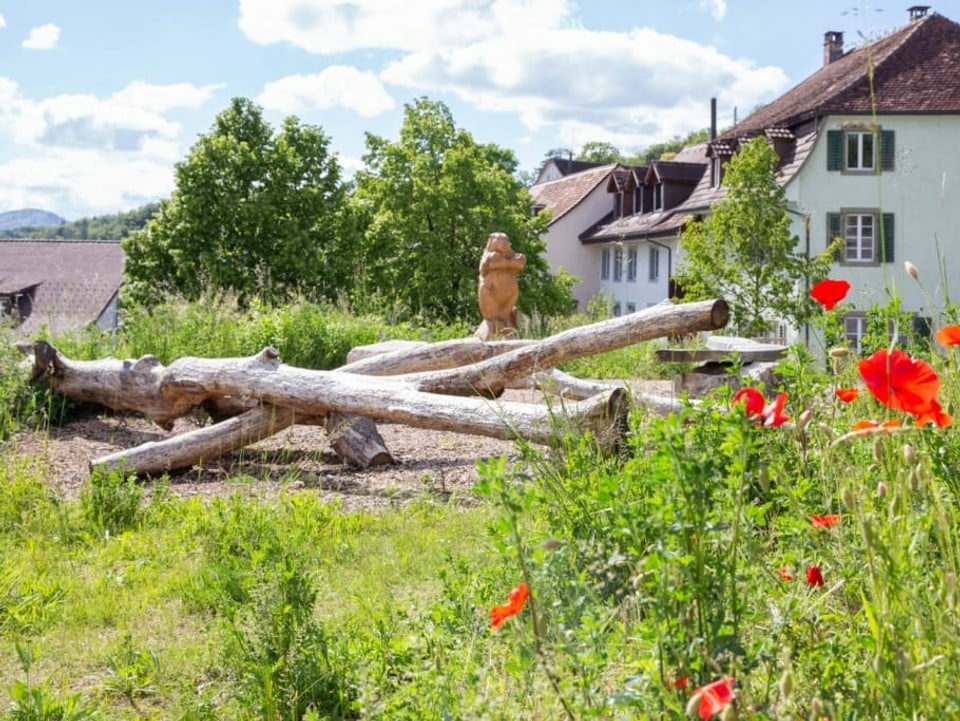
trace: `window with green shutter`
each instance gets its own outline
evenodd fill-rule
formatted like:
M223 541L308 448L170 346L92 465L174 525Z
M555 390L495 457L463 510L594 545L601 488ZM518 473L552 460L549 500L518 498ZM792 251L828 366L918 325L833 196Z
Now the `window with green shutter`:
M895 164L895 131L891 130L854 129L846 130L827 130L827 170L855 173L876 173L878 168L883 171L893 171Z
M843 244L835 255L835 260L844 264L857 265L867 265L894 262L894 213L882 213L872 210L851 210L836 213L827 213L827 234L826 245L828 246L837 238L842 238Z

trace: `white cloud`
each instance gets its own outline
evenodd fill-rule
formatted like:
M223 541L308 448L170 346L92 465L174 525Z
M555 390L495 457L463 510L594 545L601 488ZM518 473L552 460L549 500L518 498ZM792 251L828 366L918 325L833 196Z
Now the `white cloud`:
M518 114L525 126L534 131L552 125L568 134L596 140L616 137L622 150L640 147L709 125L709 98L718 97L718 106L748 108L767 100L789 83L784 71L728 57L711 48L646 28L638 28L624 32L600 32L581 29L556 29L545 35L531 35L522 44L504 36L454 49L413 52L387 66L380 75L385 82L427 93L451 93L479 108Z
M97 152L86 150L59 150L34 156L20 157L0 164L0 198L5 208L35 207L50 210L71 219L93 214L112 213L140 206L155 199L169 195L174 185L171 163L155 161L147 158L131 161L126 154Z
M195 86L191 84L154 85L136 82L104 99L91 95L58 95L38 101L19 100L9 111L16 141L30 145L70 148L100 148L110 150L133 151L142 150L145 141L152 138L177 138L182 130L180 124L166 118L163 113L173 109L199 107L219 86Z
M33 28L30 32L28 36L22 43L22 47L29 49L46 50L54 48L59 41L61 30L56 24L47 24Z
M4 17L1 13L0 16L0 28L2 28L6 26L6 22Z
M262 44L285 42L317 54L329 54L365 48L393 49L409 51L427 48L455 47L484 38L507 34L527 34L554 26L569 17L573 9L571 0L417 0L398 7L396 0L240 0L239 28L250 40Z
M700 0L700 6L701 8L709 11L715 20L720 21L725 17L727 8L726 4L726 0Z
M360 71L355 68L341 65L326 67L321 73L308 75L294 74L266 84L263 90L255 100L266 109L286 113L295 113L313 109L325 110L338 107L348 108L363 117L372 117L392 109L397 105L375 74Z

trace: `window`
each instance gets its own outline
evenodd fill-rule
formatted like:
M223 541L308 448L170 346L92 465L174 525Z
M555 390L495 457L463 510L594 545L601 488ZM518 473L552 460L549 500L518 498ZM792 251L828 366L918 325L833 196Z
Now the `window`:
M862 340L865 336L867 332L867 318L863 315L848 315L844 317L844 334L847 344L854 349L857 353L861 353L861 348Z
M636 247L630 247L627 252L627 280L634 283L637 279L637 270L638 252Z
M871 214L860 214L852 213L844 216L845 260L850 263L872 263L875 259L875 216Z
M843 246L836 255L836 261L851 264L876 264L894 261L894 213L879 213L875 210L857 209L828 214L828 229L827 242L828 246L835 238L843 239Z
M653 189L653 210L658 211L663 210L664 205L663 194L663 184L658 182Z
M722 172L722 160L717 157L712 159L711 164L711 187L720 187L722 182L723 173Z
M613 306L613 317L620 317L622 313L621 302L616 302Z
M846 136L846 169L853 171L866 171L873 172L875 168L874 132L848 132Z
M876 173L878 168L883 171L893 171L895 162L895 132L891 130L879 130L871 128L835 130L827 130L827 170L855 173Z
M633 302L627 302L626 306L628 315L633 313L636 312L636 304Z
M601 253L600 276L601 280L608 280L610 276L610 249L603 249Z
M614 259L613 264L614 268L613 279L616 282L621 282L623 279L623 247L617 247L614 251Z
M619 218L623 216L622 201L622 193L615 193L613 197L614 201L614 217Z
M660 248L656 246L651 246L649 250L649 273L648 277L649 281L653 282L659 280L659 254Z

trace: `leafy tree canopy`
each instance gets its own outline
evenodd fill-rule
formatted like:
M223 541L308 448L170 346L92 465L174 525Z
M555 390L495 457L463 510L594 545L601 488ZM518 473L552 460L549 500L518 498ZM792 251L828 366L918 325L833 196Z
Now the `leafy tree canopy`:
M583 145L576 157L580 160L592 162L613 163L622 162L626 159L617 147L607 142L597 141L589 141Z
M124 297L150 306L167 293L195 300L208 291L235 293L242 304L257 296L269 304L297 296L315 299L339 289L349 271L349 260L344 257L341 232L345 211L345 191L336 157L329 150L329 139L319 127L300 124L296 118L287 118L277 133L262 117L262 110L248 99L235 98L216 118L209 133L200 137L187 158L175 166L176 186L171 198L162 202L156 216L144 228L122 241L126 256Z
M518 165L513 152L494 145L477 143L469 132L457 127L447 106L422 98L405 106L404 121L397 142L367 133L365 168L356 174L352 209L364 232L360 244L358 275L363 284L355 287L353 302L358 308L380 295L423 317L446 320L479 318L477 299L478 267L489 232L507 232L514 250L527 255L527 265L519 277L520 290L519 309L528 314L535 308L547 314L572 310L571 278L551 275L544 256L545 244L539 237L546 231L547 217L533 215L530 195L514 174Z
M712 214L702 221L689 225L682 235L680 260L677 275L687 301L723 297L730 305L731 325L739 333L754 336L764 335L774 319L784 319L799 327L817 310L807 291L808 287L826 276L833 257L833 248L811 259L797 249L799 239L791 234L784 189L778 182L778 155L764 137L757 137L745 144L726 166L724 182L726 197L712 207Z

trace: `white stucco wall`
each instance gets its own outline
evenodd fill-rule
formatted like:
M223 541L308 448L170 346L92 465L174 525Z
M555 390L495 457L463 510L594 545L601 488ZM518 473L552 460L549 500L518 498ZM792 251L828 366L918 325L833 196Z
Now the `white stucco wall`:
M579 235L595 223L612 209L613 198L605 189L605 184L601 184L566 214L552 223L544 237L546 244L546 257L553 273L562 267L570 274L582 280L574 285L573 293L581 310L585 309L588 302L599 290L599 253L594 246L584 246L579 239Z
M594 245L591 249L596 255L596 276L599 291L611 298L614 304L619 303L621 314L625 314L632 303L638 311L660 302L668 297L670 276L676 270L677 246L676 238L668 241L656 241L656 245L648 241L633 241L625 240L622 247L623 253L623 272L620 282L614 280L614 254L617 248L617 244ZM601 254L604 248L609 249L611 255L609 279L600 280ZM636 279L632 281L628 280L628 253L631 248L636 248L638 265ZM650 280L650 248L655 246L658 250L659 273L656 280Z
M884 304L894 294L901 299L905 310L936 318L948 291L953 299L960 298L960 116L896 115L877 118L882 130L895 130L895 168L876 175L857 175L827 170L827 130L843 128L845 124L858 124L870 120L861 116L832 116L821 125L820 135L807 161L785 190L791 208L810 218L810 250L815 253L825 248L827 241L827 213L848 209L876 209L880 212L894 214L894 261L880 265L834 264L830 277L847 279L853 285L847 299L861 311L876 303ZM904 260L910 260L920 271L921 284L906 276ZM803 218L792 215L794 232L805 242L806 230ZM948 288L942 287L939 270L938 245L945 264Z

